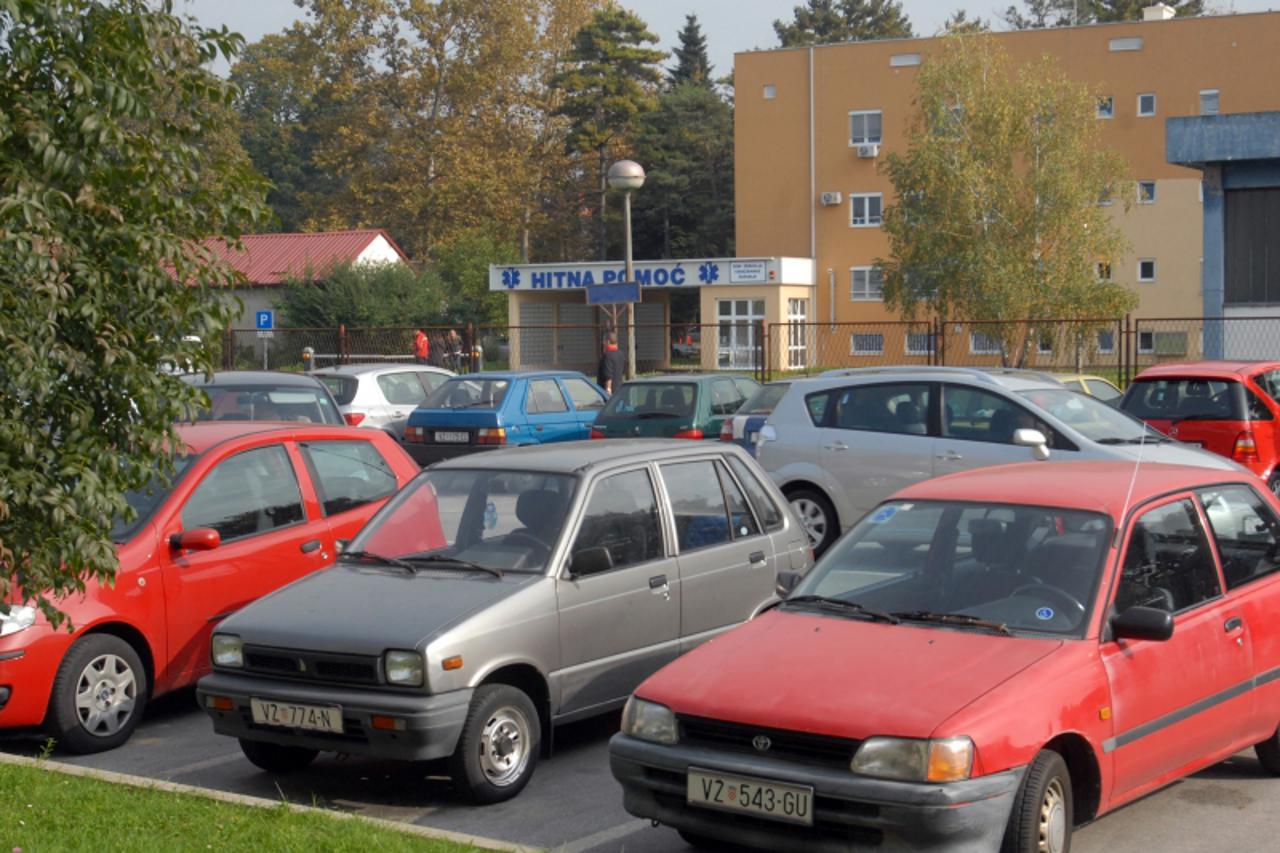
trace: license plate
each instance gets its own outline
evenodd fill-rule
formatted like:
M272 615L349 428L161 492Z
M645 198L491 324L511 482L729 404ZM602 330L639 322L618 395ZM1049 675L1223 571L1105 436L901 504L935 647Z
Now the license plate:
M435 440L439 443L467 443L470 437L468 432L462 431L435 431Z
M687 779L687 802L692 805L739 813L753 814L780 821L811 826L813 822L812 803L813 787L786 784L765 780L729 775L690 768Z
M342 710L340 706L315 706L250 698L253 722L259 724L307 730L321 731L339 734L343 732Z

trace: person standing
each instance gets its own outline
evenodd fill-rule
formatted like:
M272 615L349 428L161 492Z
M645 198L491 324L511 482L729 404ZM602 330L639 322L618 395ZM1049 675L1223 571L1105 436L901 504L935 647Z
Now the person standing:
M424 329L419 327L416 332L412 345L412 352L415 364L425 365L429 364L430 344L428 337Z
M626 366L625 357L619 350L616 332L611 331L607 335L597 373L597 384L605 391L608 396L612 396L621 385L624 379Z

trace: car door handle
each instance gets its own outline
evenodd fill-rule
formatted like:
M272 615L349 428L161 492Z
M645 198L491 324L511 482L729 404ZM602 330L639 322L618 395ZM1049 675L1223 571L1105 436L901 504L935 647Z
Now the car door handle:
M668 581L666 575L659 575L649 578L648 584L651 590L658 591L668 587Z
M322 543L320 539L314 539L301 544L300 547L301 552L306 553L311 553L319 549Z
M765 553L761 551L750 553L749 558L749 562L751 566L759 566L764 565L766 561L766 557Z
M1224 631L1228 633L1242 629L1244 625L1242 617L1232 617L1224 622Z
M949 450L944 453L935 454L935 459L946 461L958 461L963 459L963 455L951 450Z
M828 445L824 445L824 449L832 451L844 451L848 449L848 445L842 441L836 441Z

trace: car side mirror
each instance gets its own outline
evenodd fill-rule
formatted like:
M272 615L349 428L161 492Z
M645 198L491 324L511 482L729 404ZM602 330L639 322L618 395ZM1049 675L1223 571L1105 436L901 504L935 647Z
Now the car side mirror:
M1170 640L1174 631L1174 623L1173 616L1170 612L1156 608L1140 606L1133 606L1112 617L1110 621L1111 632L1114 639L1135 639L1161 641Z
M592 575L608 571L613 568L613 560L608 548L603 546L597 546L582 549L573 553L569 571L571 577L575 578Z
M1033 457L1041 462L1050 459L1050 453L1047 440L1043 432L1036 429L1023 428L1013 431L1013 443L1017 445L1031 447Z
M779 598L785 599L792 593L803 577L802 573L792 570L782 570L777 573L776 588L776 593Z
M194 528L183 532L172 534L169 540L170 547L174 550L199 551L206 551L218 548L222 544L219 532L211 528Z

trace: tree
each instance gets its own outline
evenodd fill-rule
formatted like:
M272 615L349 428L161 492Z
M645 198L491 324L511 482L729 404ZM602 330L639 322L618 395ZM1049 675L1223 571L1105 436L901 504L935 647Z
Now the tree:
M708 88L713 87L712 68L709 59L706 39L695 14L687 14L685 26L677 35L679 44L672 53L677 63L670 73L670 84L673 89L684 83L691 83Z
M509 240L500 240L480 229L461 234L437 253L433 270L438 277L446 302L444 309L449 321L456 324L507 325L507 298L505 293L489 291L488 265L517 263L519 254Z
M1093 0L1023 0L1025 13L1011 5L1000 16L1009 27L1018 30L1068 26L1093 22Z
M958 9L943 24L942 30L943 34L971 34L990 31L990 24L980 17L968 18L966 10Z
M792 23L774 20L773 27L782 47L792 47L840 42L912 37L911 23L897 0L808 0L807 5L794 7Z
M884 162L898 198L883 214L892 257L883 261L885 305L911 319L923 311L947 320L1003 320L1117 317L1137 302L1123 285L1097 279L1096 263L1114 258L1125 249L1124 239L1098 201L1126 180L1125 160L1102 145L1094 92L1068 79L1049 56L1017 67L990 36L947 36L943 47L920 68L907 152L890 154ZM1012 324L999 333L1007 360L1019 361L1030 343L1011 332Z
M432 270L419 272L409 265L396 263L374 264L341 264L330 269L309 271L304 275L289 280L278 305L283 325L301 328L333 328L343 324L352 327L382 327L434 323L443 320L443 289L438 275Z
M555 77L553 85L563 92L564 99L556 113L570 119L571 126L566 142L567 150L581 154L597 154L596 173L599 201L594 213L597 227L597 255L602 260L608 255L605 216L607 192L606 176L611 144L618 142L631 130L639 116L654 108L661 72L657 64L666 56L663 52L643 46L658 41L639 17L615 4L611 3L595 13L590 23L578 31L565 69Z
M5 0L0 5L0 218L0 383L0 601L35 601L51 622L62 623L55 602L93 582L110 583L119 564L110 532L115 522L133 515L124 494L170 471L178 443L171 424L202 399L197 390L159 371L160 364L185 360L183 335L215 336L230 317L214 287L234 283L234 273L198 246L210 235L232 239L266 215L263 184L232 151L201 143L220 129L233 89L203 67L219 53L230 58L241 40L230 32L202 29L174 17L170 4L136 0ZM211 369L207 353L198 352L198 368Z

